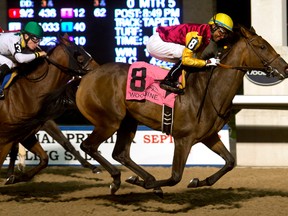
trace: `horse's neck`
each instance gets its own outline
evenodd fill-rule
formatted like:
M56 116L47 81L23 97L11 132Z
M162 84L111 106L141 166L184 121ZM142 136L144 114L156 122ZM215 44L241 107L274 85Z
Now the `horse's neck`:
M9 88L13 89L13 92L18 92L18 94L23 94L23 96L28 95L27 100L32 99L30 100L35 100L35 98L39 98L40 96L49 92L62 85L63 85L68 82L68 80L73 77L71 77L62 72L56 67L46 62L38 66L35 70L28 74L23 77L21 77Z
M245 72L243 71L232 69L227 69L223 67L217 67L215 70L216 76L213 77L217 79L215 83L221 86L221 85L225 84L230 87L232 92L231 93L235 92L236 93L238 88L239 88L242 83ZM239 40L224 57L221 61L222 64L230 66L244 66L244 60L243 55L245 55L246 45L246 44L243 40ZM219 80L221 82L218 82L218 78Z
M245 73L245 72L233 69L227 69L219 67L206 73L201 73L197 78L196 82L198 82L198 88L202 89L200 93L202 97L206 97L205 99L208 103L212 103L214 108L217 113L222 115L226 114L227 109L229 109L231 105L232 101L238 90L241 87ZM244 51L239 51L236 49L232 49L229 53L221 62L221 63L233 66L239 66L243 64L242 59L240 55ZM195 92L191 94L200 94ZM207 87L207 94L205 92Z
M226 82L222 84L230 85L230 89L227 93L226 91L227 100L232 101L237 92L241 86L243 82L243 78L246 72L246 71L231 69L219 69L219 74L223 75L221 76L224 82ZM230 53L228 53L227 57L223 60L223 64L225 64L236 67L241 66L245 66L245 60L244 55L246 55L247 49L247 45L243 39L237 42L231 49Z

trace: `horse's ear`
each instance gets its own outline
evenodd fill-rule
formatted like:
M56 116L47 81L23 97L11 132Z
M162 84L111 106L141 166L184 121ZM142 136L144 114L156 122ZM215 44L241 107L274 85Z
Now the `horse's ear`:
M63 36L63 38L68 39L69 39L69 36L66 32Z
M62 35L58 35L58 40L60 43L67 44L68 46L70 39L69 41L69 36L66 32L62 37Z
M256 34L256 32L253 26L251 26L250 29L251 32L255 34Z
M240 31L242 35L246 38L252 37L251 36L256 34L254 29L254 31L251 31L246 28L242 26L240 26Z

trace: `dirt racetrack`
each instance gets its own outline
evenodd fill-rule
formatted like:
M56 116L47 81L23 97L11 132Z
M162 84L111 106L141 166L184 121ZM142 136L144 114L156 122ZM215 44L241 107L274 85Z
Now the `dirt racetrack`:
M241 168L237 167L217 182L214 186L194 189L187 188L189 181L196 176L202 179L217 171L217 167L192 167L186 168L181 182L173 187L163 187L164 198L159 198L151 191L126 183L125 179L131 176L132 172L123 167L119 167L122 171L122 185L116 195L110 195L109 186L111 178L105 170L99 174L93 174L90 170L79 167L48 167L30 182L7 186L3 185L5 176L6 167L1 170L2 185L0 187L0 215L27 216L37 215L42 216L87 216L91 215L112 216L136 216L147 215L151 216L178 215L214 216L223 215L244 216L257 215L265 216L278 215L288 215L288 168ZM171 167L144 167L159 179L170 178Z

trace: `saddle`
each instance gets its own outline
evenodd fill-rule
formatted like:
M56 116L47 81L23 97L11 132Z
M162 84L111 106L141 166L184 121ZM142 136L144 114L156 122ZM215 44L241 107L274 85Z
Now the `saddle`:
M18 74L18 71L17 70L13 70L12 73L7 74L4 78L2 84L2 89L5 89L9 87L12 83L13 80L14 82L14 78L15 80Z
M162 106L162 132L168 134L172 134L173 117L175 100L178 95L174 93L168 92L162 89L159 85L160 81L164 79L167 74L167 70L157 66L149 64L145 62L134 62L130 67L128 73L127 83L126 90L126 100L143 101L147 100L158 105ZM182 81L184 84L185 86L185 81ZM179 78L182 79L183 75Z

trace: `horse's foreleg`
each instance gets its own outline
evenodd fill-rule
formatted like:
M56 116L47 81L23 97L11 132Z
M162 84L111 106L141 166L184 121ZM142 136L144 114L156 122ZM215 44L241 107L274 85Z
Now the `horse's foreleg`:
M115 131L111 128L102 125L98 127L81 143L80 148L86 153L94 159L106 169L111 175L113 179L113 183L110 186L110 188L111 194L115 194L116 192L120 187L121 181L120 176L121 178L121 172L107 160L102 156L98 150L100 144L110 137L112 136Z
M216 133L203 141L202 141L207 147L220 156L225 160L225 165L218 171L209 177L208 177L204 180L200 181L197 178L192 180L188 186L189 187L193 187L210 186L212 185L221 178L221 177L234 168L235 160L231 153L228 151L220 139L217 133Z
M39 164L31 169L25 173L23 173L20 175L16 175L10 178L8 178L6 183L4 184L12 184L20 182L25 182L30 180L38 173L43 169L47 167L48 163L48 156L41 146L39 142L36 138L35 135L30 135L25 141L21 142L26 149L27 149L38 156L40 159L40 160Z
M52 120L48 120L42 127L42 130L46 131L49 135L61 145L65 150L69 152L80 162L83 167L91 169L94 173L96 173L100 171L97 167L91 164L81 156L79 152L78 152L64 135L61 131L56 123Z
M188 157L193 143L191 137L184 137L182 138L174 138L174 144L175 146L173 159L172 166L172 170L171 177L167 179L159 180L155 181L154 183L154 187L171 186L173 186L177 184L181 181L186 163Z
M112 155L113 158L120 163L128 168L136 174L140 176L143 180L139 180L139 177L135 176L133 176L127 179L126 182L140 186L146 189L154 188L155 193L156 193L161 196L162 192L161 188L158 187L156 188L153 183L156 181L155 177L153 176L138 165L131 159L130 154L130 147L136 132L138 123L133 118L129 118L127 115L122 122L120 127L117 132L117 139Z
M140 180L138 176L133 176L126 180L126 182L136 185L140 186L146 189L154 189L154 192L159 196L163 196L161 186L172 186L177 184L181 180L186 161L190 151L191 145L187 144L189 140L186 138L181 138L181 141L179 140L176 141L175 150L172 169L172 174L170 178L163 180L156 180L155 177L142 168L130 159L130 146L135 133L137 124L132 121L127 121L126 118L126 122L122 122L121 128L117 131L117 140L113 154L113 158L117 160L142 178L144 180Z
M17 159L17 155L18 157L19 162L17 165L19 171L24 172L25 164L26 151L24 147L20 144L13 144L9 154L10 158L10 159L7 171L7 178L9 178L14 175L15 163Z

